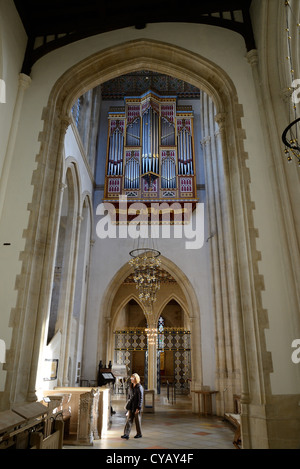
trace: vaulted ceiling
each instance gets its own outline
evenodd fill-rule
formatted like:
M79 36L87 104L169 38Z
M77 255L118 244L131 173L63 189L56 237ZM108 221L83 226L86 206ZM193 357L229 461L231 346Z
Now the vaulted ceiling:
M249 11L252 0L192 0L188 3L177 0L152 0L148 2L137 0L124 1L118 0L107 2L100 0L14 0L15 4L27 34L28 42L23 65L22 72L29 75L32 67L37 60L49 52L70 43L93 35L128 27L143 29L150 23L157 23L176 22L209 24L234 30L243 36L248 51L255 47Z
M102 100L122 100L127 96L139 96L148 91L151 90L165 96L175 95L180 99L200 99L200 90L194 86L179 79L152 71L143 70L138 72L132 72L112 79L102 84L101 87Z

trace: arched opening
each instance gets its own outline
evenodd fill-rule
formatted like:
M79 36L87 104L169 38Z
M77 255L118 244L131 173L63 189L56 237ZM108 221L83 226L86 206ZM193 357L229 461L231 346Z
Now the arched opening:
M143 328L147 327L146 320L145 316L141 307L133 297L126 304L119 313L116 321L115 328L120 329L128 327L134 327Z
M51 297L51 302L49 319L47 341L47 346L53 338L56 332L56 325L59 306L60 292L61 291L62 275L64 260L64 249L66 245L66 233L67 227L70 223L70 217L73 218L71 213L69 212L68 201L68 185L66 185L63 195L62 207L61 212L60 218L59 229L55 267L54 279L53 284L53 289Z
M182 307L175 299L170 299L167 304L163 307L161 314L158 319L158 343L157 347L159 352L157 374L158 372L158 388L166 386L171 382L174 387L176 395L186 395L190 394L191 368L191 356L190 325L187 324L188 320ZM175 348L173 338L174 334L177 341Z
M185 321L184 312L182 308L175 299L171 299L163 309L161 313L161 317L163 317L164 321L164 327L185 327Z
M65 179L63 189L58 234L52 292L51 293L51 305L48 320L47 343L44 351L45 359L51 361L56 360L59 364L56 375L56 379L49 378L48 382L53 386L64 382L68 382L71 372L69 367L70 359L68 355L67 338L69 331L69 325L73 303L73 294L72 277L71 273L75 269L74 260L76 250L75 235L77 228L77 217L79 200L78 197L78 180L76 168L72 163L66 170ZM40 375L37 380L42 380Z
M224 324L222 337L218 336L216 373L219 389L227 381L232 382L232 392L238 386L241 390L243 403L248 405L250 397L259 400L261 379L249 379L249 366L252 376L260 377L260 362L256 354L257 331L254 326L254 316L247 313L256 309L254 285L249 270L254 269L255 249L255 233L249 228L252 210L248 192L241 120L241 110L234 85L224 71L206 59L182 49L154 41L139 40L103 51L83 61L64 74L55 85L50 96L47 110L44 114L44 146L43 163L39 162L38 169L43 175L43 183L36 186L35 190L44 194L51 188L51 198L43 197L39 213L31 216L51 216L47 233L39 233L39 224L35 235L48 241L48 250L42 267L32 270L31 285L35 275L41 276L41 295L31 294L35 301L30 302L31 309L35 306L38 318L33 348L35 352L34 357L38 356L44 324L47 318L50 289L47 275L54 263L52 254L57 238L54 234L60 216L59 203L59 186L62 180L63 136L70 122L70 111L76 99L86 91L112 78L133 70L148 69L171 75L195 85L209 95L219 123L222 152L218 157L222 164L223 177L221 186L210 185L210 200L215 199L214 206L226 208L221 218L214 217L216 213L210 212L210 229L217 225L218 243L213 249L214 297L215 311L222 311L217 321ZM111 323L114 319L112 308L116 289L128 275L128 269L125 265L108 285L102 300L96 324L101 332L101 341L97 341L97 350L93 350L90 368L95 370L100 356L111 354L112 346L109 342ZM179 268L165 257L164 266L181 286L192 324L192 365L201 355L201 345L200 308L194 288ZM32 397L36 390L37 358L31 362L31 373L26 383L27 396ZM202 363L197 363L197 367L192 366L194 385L199 387L203 386L202 375ZM211 164L207 169L207 175L215 181L220 177L219 168ZM53 155L56 155L57 170L53 171ZM68 377L66 358L63 377ZM7 385L9 389L13 372L8 376ZM233 338L233 342L228 345L227 337ZM224 290L220 298L219 284ZM70 337L68 336L67 351L70 346ZM219 412L222 413L222 405L219 401ZM247 329L247 342L243 339ZM259 349L262 356L267 351ZM38 262L38 256L32 263Z
M204 82L201 76L201 89L204 89L209 92L212 97L217 101L220 107L225 105L221 100L219 95L215 93L209 82L209 84ZM190 75L189 77L189 70L185 70L183 75L181 70L179 74L177 68L175 76L177 77L184 78L189 80L189 82L196 83L194 78L194 76L192 80ZM151 67L151 59L150 62L150 68L149 63L147 64L149 69L162 71L161 64L159 64L155 60ZM141 62L139 61L134 64L131 61L130 65L130 69L137 70L141 70L141 64L143 64L143 59ZM174 76L174 70L171 71L170 67L167 65L163 71L165 72L167 71ZM130 63L125 62L123 72L129 71L127 67ZM198 380L196 380L197 386L202 386L202 380L201 378ZM120 67L117 72L112 76L120 76ZM100 317L99 324L102 324L101 329L103 330L103 321ZM103 339L98 342L103 343ZM202 341L197 340L197 344ZM198 346L198 351L202 348ZM103 352L100 357L103 358ZM201 376L201 371L198 375ZM199 321L199 318L195 319ZM107 362L109 361L107 357ZM106 329L105 325L104 329ZM111 77L111 75L108 76ZM104 316L107 317L107 315Z
M86 317L86 305L88 290L88 277L90 257L90 244L92 229L91 219L92 215L89 198L87 195L83 200L81 214L79 217L79 229L78 254L76 270L76 274L74 296L74 302L72 318L72 335L70 349L70 355L72 358L73 367L70 373L69 385L73 386L81 384L82 372L81 367L84 350L84 332Z
M80 185L78 171L75 163L68 161L65 171L64 183L61 187L61 195L60 216L51 299L49 315L47 322L47 334L46 341L40 362L40 370L37 380L37 389L51 389L60 385L79 385L80 381L84 331L88 277L88 270L90 251L90 243L92 228L92 217L90 200L87 194L81 202L80 198ZM56 373L46 377L43 370L45 365L43 360L47 361L51 371L51 364L55 364Z
M127 375L137 371L142 378L143 385L149 389L149 376L153 373L154 390L158 393L166 393L167 382L174 386L178 395L185 396L190 395L189 405L196 409L197 403L190 394L191 388L201 381L201 361L198 354L201 347L201 340L199 314L199 305L192 285L182 271L170 259L162 258L162 265L165 280L160 290L155 303L156 319L158 324L160 316L165 315L167 322L163 332L164 338L158 333L155 349L155 359L153 363L149 362L148 355L150 347L147 337L147 321L137 294L132 272L129 263L125 264L117 273L108 286L102 299L102 306L106 312L105 325L105 337L103 341L103 323L99 322L98 339L98 362L108 363L112 362L114 368L126 367ZM103 342L109 345L103 349ZM189 326L193 321L193 329ZM193 340L196 347L191 346Z

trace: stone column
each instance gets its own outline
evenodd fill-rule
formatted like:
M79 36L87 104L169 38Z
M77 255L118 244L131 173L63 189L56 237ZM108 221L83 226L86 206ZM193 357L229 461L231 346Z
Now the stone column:
M202 131L203 137L202 144L204 155L209 225L209 237L211 260L211 268L213 303L215 313L216 359L216 387L220 392L217 398L217 413L221 415L225 412L223 395L226 391L226 411L231 411L233 407L233 395L241 384L236 382L236 372L239 368L237 346L238 338L233 318L235 310L235 292L232 269L232 256L230 247L233 242L233 238L230 225L232 218L230 207L230 192L228 184L229 174L227 164L223 157L223 148L226 148L225 136L226 113L216 114L214 104L209 96L203 93L202 100L203 105L202 112Z
M203 97L203 118L202 131L204 135L202 142L206 175L207 199L209 223L211 263L213 302L215 314L216 342L216 386L219 391L224 386L223 382L227 375L224 329L223 306L222 276L221 271L222 258L223 254L220 248L220 242L222 242L222 226L220 222L220 198L217 175L216 174L217 158L215 142L215 124L212 125L211 117L214 118L214 110L211 104L211 99L205 94Z
M112 351L111 342L111 317L105 317L106 329L106 355L104 361L108 364L110 360L113 362L113 356L111 356L111 349Z
M148 389L151 390L157 391L157 346L156 339L153 344L153 342L148 340Z
M149 315L146 312L145 314L147 318L148 328L147 336L148 354L148 389L157 391L157 324L153 321L151 312Z
M215 133L216 163L215 168L215 172L218 183L218 193L221 194L219 202L220 206L218 238L220 253L220 268L222 283L223 323L224 344L226 357L226 373L224 376L224 380L221 384L226 400L219 403L225 406L227 411L233 411L233 394L241 392L240 370L239 333L237 322L237 304L236 299L239 294L234 272L234 260L232 247L234 246L234 229L232 225L233 216L231 206L229 180L230 177L228 164L228 160L223 157L223 148L226 148L226 131L225 133L227 113L218 113L214 118L219 127Z
M190 323L191 339L191 368L192 376L191 387L192 407L192 411L196 413L199 411L198 406L198 400L197 396L193 391L201 389L203 385L202 376L202 369L203 367L202 362L202 358L201 341L199 341L199 337L201 337L200 317L196 316L190 316L189 319Z

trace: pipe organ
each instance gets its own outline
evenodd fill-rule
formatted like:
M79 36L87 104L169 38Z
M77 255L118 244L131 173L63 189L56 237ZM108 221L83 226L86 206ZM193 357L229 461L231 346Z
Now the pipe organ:
M183 204L190 201L194 206L197 202L194 151L193 114L191 106L177 106L177 97L161 96L151 90L141 96L125 98L125 106L111 108L108 117L108 132L107 159L104 202L119 203L119 195L126 195L128 202L142 202L149 206L153 202L176 202Z

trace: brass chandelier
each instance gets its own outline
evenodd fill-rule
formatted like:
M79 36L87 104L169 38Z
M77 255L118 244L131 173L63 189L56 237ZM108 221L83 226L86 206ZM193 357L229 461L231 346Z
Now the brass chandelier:
M143 306L145 314L147 319L150 320L153 312L153 304L155 304L157 292L160 288L160 278L158 270L161 264L160 255L162 254L158 250L148 247L134 249L130 253L131 259L129 263L134 268L134 281L139 292L139 299Z

